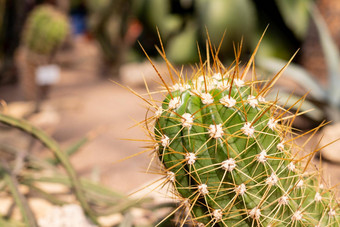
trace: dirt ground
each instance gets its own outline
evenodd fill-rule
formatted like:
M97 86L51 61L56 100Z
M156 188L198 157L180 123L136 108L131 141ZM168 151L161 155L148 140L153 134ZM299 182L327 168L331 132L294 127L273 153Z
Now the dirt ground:
M128 141L123 139L148 139L139 127L129 128L137 122L145 118L145 109L140 99L125 89L120 87L108 79L99 76L99 54L95 44L85 40L79 40L72 49L58 57L62 67L60 82L53 87L45 104L57 112L57 119L53 124L48 126L47 130L64 148L76 141L89 132L100 129L101 133L78 153L72 157L72 162L80 175L97 179L113 189L125 192L132 192L155 180L157 176L144 173L150 161L148 153L117 163L118 160L142 151L145 143ZM125 85L131 86L139 93L146 93L145 88L141 86L142 74L149 76L152 69L149 64L140 66L132 65L124 67L124 77L120 82ZM18 86L6 86L0 88L0 98L10 103L23 100ZM332 163L324 163L324 168L328 179L333 184L340 182L340 165ZM158 86L150 80L152 87ZM315 146L315 142L309 146Z

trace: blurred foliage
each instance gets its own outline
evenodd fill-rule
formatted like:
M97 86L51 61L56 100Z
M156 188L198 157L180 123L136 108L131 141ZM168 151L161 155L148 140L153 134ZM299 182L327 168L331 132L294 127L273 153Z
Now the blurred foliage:
M308 12L310 5L312 1L310 0L275 0L276 3L278 7L282 17L285 23L291 30L295 35L297 37L300 39L304 38L308 28L309 20L309 12Z
M283 0L267 1L264 5L262 0L130 0L70 0L69 4L70 12L79 7L85 7L85 12L87 16L88 28L98 42L103 54L104 66L117 73L120 65L127 61L144 59L137 42L139 40L150 56L157 56L154 46L158 41L156 26L159 30L168 56L171 61L178 64L192 63L197 62L197 44L203 51L208 32L211 40L217 47L222 37L225 30L226 36L220 52L221 60L229 60L233 55L233 42L238 43L243 38L243 52L250 52L254 47L256 41L269 23L268 33L262 43L259 55L268 56L273 56L286 59L290 56L292 51L299 47L305 36L309 20L309 16L307 12L308 6L314 0ZM0 11L6 12L0 19L0 23L7 26L0 26L0 43L9 42L14 45L0 45L1 46L12 46L11 51L0 50L0 56L5 56L7 60L13 58L14 51L18 45L18 38L12 40L11 36L19 37L25 18L25 16L34 5L45 1L40 0L30 5L19 4L20 0L0 0Z
M127 44L126 40L124 39L128 28L128 19L130 14L131 6L131 0L116 0L118 1L100 0L98 1L86 0L87 5L89 13L88 18L88 22L89 28L92 33L99 44L103 54L104 65L102 66L104 71L103 74L105 75L107 70L113 70L114 74L117 74L119 67L123 62L125 58L126 51L128 51Z
M220 51L221 58L225 60L233 57L233 42L239 42L243 38L243 50L248 51L254 48L255 42L262 33L265 27L270 24L268 34L262 43L259 55L268 56L273 56L285 59L289 58L292 51L298 48L305 36L309 22L308 7L313 0L281 0L269 1L265 4L259 0L162 0L135 0L125 1L123 5L122 1L99 0L85 0L90 13L89 25L92 32L101 45L105 57L113 62L120 58L119 61L136 60L137 53L142 55L136 40L141 43L149 55L156 57L157 53L154 49L154 44L158 43L157 28L159 29L169 59L174 63L181 64L197 62L197 43L203 51L208 32L212 43L218 45L225 31L227 35ZM126 55L121 54L121 49L128 51ZM136 19L139 23L136 27Z
M74 195L81 206L84 212L94 223L99 225L98 221L98 217L114 214L122 214L123 216L130 213L131 208L140 208L150 212L155 212L162 208L173 210L175 206L171 203L166 203L156 204L149 198L132 199L123 194L119 193L92 181L84 179L78 177L69 159L94 137L94 132L89 134L72 145L67 150L62 150L57 142L46 134L45 132L33 126L25 120L19 119L0 113L0 122L11 127L0 130L8 130L16 128L23 131L26 134L32 136L32 141L36 140L43 144L54 156L50 158L43 157L30 152L30 148L23 150L18 147L14 147L4 142L0 143L0 191L2 195L12 198L15 206L19 208L22 219L22 222L11 218L11 207L7 216L0 215L0 226L38 226L29 201L30 198L41 198L52 204L59 206L70 203L65 198L63 193L50 192L42 187L41 183L50 183L66 187L69 195ZM134 223L132 214L121 220L124 224L129 216L132 223ZM23 186L28 188L28 194L22 191ZM138 226L134 224L126 225L121 224L118 226ZM171 226L170 222L164 222L164 226ZM144 227L156 225L151 219L151 224ZM22 135L22 139L27 138Z

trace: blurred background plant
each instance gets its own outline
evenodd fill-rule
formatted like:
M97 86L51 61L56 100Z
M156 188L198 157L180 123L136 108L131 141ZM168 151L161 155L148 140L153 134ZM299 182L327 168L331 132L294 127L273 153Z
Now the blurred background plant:
M46 96L50 86L50 83L46 83L44 79L37 80L37 71L44 66L53 64L55 61L55 55L65 40L69 32L69 23L65 14L51 5L44 4L38 6L30 13L24 26L20 48L18 50L19 59L18 64L20 71L20 82L25 99L39 101Z
M29 147L23 149L4 143L0 143L0 198L2 202L2 214L6 209L6 216L0 216L0 226L38 226L42 227L61 226L80 226L84 227L101 226L145 226L153 226L161 220L166 220L168 213L174 210L175 204L171 202L156 203L149 197L134 199L106 187L94 181L78 177L69 159L73 155L96 136L96 132L92 132L63 151L57 142L41 130L33 126L25 120L19 119L0 113L0 131L5 130L9 133L19 133L16 128L29 137L20 136L23 140L30 139ZM37 141L46 147L53 155L39 155L31 150L33 145ZM141 219L144 213L144 221L138 222L134 218L137 209ZM55 208L49 213L45 211L45 215L41 216L41 206L45 210L52 207L53 204ZM169 218L162 226L172 226ZM38 204L39 199L45 202L44 206ZM163 210L163 216L156 216L161 214L159 211ZM20 215L15 212L18 208ZM152 214L155 209L159 212Z
M244 40L243 51L248 52L254 47L256 40L263 31L267 24L271 23L271 28L267 38L263 41L260 55L274 55L287 59L291 54L290 50L298 48L306 33L308 26L307 6L310 0L286 1L274 1L264 5L261 1L239 0L169 0L159 1L155 0L127 1L114 1L106 0L96 1L86 0L86 5L90 13L89 27L94 36L99 42L106 60L110 64L128 61L144 59L142 54L137 47L136 40L140 41L150 56L157 56L154 46L157 41L156 27L159 29L169 60L177 64L193 63L198 61L197 50L197 43L202 50L207 39L206 28L209 32L211 41L216 44L220 42L225 30L227 30L227 37L221 48L221 58L226 60L233 58L232 42ZM292 20L292 15L300 19ZM120 54L127 51L126 55Z
M300 128L309 128L317 125L326 119L333 124L325 127L322 134L326 137L320 141L320 147L326 146L321 153L324 158L330 161L340 163L339 151L335 145L325 146L340 138L340 67L339 69L340 55L338 41L338 34L330 30L325 20L317 7L311 7L310 12L312 20L312 29L316 30L317 35L316 39L320 42L313 40L306 40L308 45L316 44L313 51L308 51L310 55L308 57L304 51L302 56L305 67L294 63L293 62L283 75L295 82L298 86L293 87L287 86L280 86L268 95L274 98L279 91L281 99L278 100L278 103L283 106L291 104L302 98L307 91L309 93L304 102L299 108L301 112L306 112L302 117L306 118L310 123L299 124ZM257 62L259 67L270 73L276 72L285 65L284 61L274 57L260 57ZM340 4L335 4L334 7L339 10L340 10ZM302 51L307 48L303 47Z
M283 98L278 101L281 105L290 105L284 101L290 96L290 102L294 102L301 98L307 92L309 92L305 102L301 107L301 111L306 112L305 116L317 124L326 119L335 123L340 121L340 94L339 85L340 87L339 51L334 40L333 40L325 22L316 7L311 14L321 43L321 47L324 57L325 55L326 73L322 72L322 77L318 79L318 76L314 74L316 72L310 72L300 65L292 63L284 74L303 88L296 91L296 92L287 86L281 86L280 94ZM271 73L276 72L285 65L284 61L274 57L258 57L258 65ZM270 95L275 97L277 90ZM313 109L310 113L306 111ZM316 64L320 64L317 61Z
M141 61L144 57L138 46L137 39L151 56L157 56L154 46L157 41L156 26L160 31L169 59L178 64L192 63L197 62L197 43L201 48L205 46L206 35L206 28L209 32L211 41L216 44L220 42L224 31L228 33L220 51L222 60L227 60L233 57L232 43L237 42L243 38L243 49L246 53L253 49L257 39L267 25L271 24L267 35L262 43L259 55L280 57L287 60L294 50L301 46L307 33L309 21L308 6L313 0L303 0L289 1L276 0L263 4L262 1L238 0L166 0L162 1L154 0L131 0L125 1L115 0L73 0L68 2L63 0L55 1L25 1L26 7L14 1L1 0L1 9L4 13L0 21L2 25L1 40L3 49L0 50L3 68L8 61L12 61L14 52L18 46L23 24L24 18L13 17L15 7L19 8L17 14L26 15L34 5L38 5L44 2L48 2L70 14L74 35L87 32L97 41L102 52L103 64L99 66L104 75L109 77L116 76L120 66L124 63L132 61ZM12 31L7 28L16 23L20 24L19 28L11 34L6 34ZM1 73L0 78L4 81L15 80L10 78ZM13 46L10 54L6 52L9 46ZM13 40L9 40L11 36L17 37Z

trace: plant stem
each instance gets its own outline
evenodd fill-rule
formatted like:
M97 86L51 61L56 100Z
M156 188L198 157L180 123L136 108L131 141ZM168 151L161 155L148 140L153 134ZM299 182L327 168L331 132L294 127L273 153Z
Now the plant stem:
M81 184L74 169L73 168L67 156L61 150L59 146L55 140L49 137L46 133L35 127L30 124L26 121L14 118L0 113L0 122L17 128L32 135L32 136L36 138L40 141L49 149L53 152L57 159L59 159L66 171L72 183L72 185L75 191L76 196L85 212L94 223L98 225L97 219L86 200Z

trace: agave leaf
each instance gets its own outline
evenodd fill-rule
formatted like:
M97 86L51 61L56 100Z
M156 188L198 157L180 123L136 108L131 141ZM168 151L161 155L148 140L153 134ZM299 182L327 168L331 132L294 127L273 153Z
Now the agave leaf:
M276 3L284 21L286 23L287 27L289 27L298 38L301 39L305 36L308 26L309 22L309 18L308 9L311 2L310 0L275 0Z
M313 79L312 75L300 66L296 64L292 63L290 63L290 64L286 69L283 75L292 79L307 90L313 97L314 98L319 101L326 101L327 99L327 92L317 81ZM285 66L286 63L282 60L275 58L268 58L260 57L262 58L257 58L257 66L258 66L271 73L276 73Z
M329 93L328 97L330 102L334 106L340 107L340 77L339 65L340 59L338 48L335 43L331 36L326 24L316 7L314 7L311 13L313 19L315 23L321 43L322 49L324 54L328 72L328 77L329 89L327 90Z

